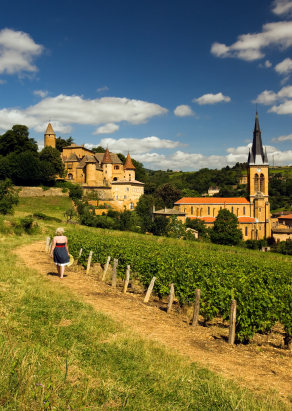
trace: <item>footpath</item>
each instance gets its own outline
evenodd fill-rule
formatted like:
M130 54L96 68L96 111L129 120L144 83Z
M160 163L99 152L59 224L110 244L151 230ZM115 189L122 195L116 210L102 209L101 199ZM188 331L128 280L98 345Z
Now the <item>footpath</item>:
M282 397L292 398L292 351L280 348L281 342L281 327L276 327L270 335L257 335L252 344L245 345L241 344L231 346L227 344L226 339L228 332L227 326L219 322L207 327L200 325L196 327L189 326L191 319L174 308L170 314L166 313L166 304L153 297L147 305L143 303L143 295L132 293L122 294L121 288L113 289L109 284L98 281L94 275L86 275L84 271L77 272L69 268L65 269L65 277L62 281L57 275L55 264L45 252L45 242L41 241L36 243L24 246L15 251L29 268L37 269L41 274L62 287L67 287L74 293L80 296L97 310L109 314L112 318L130 328L145 338L158 341L185 356L192 362L196 362L225 377L234 380L239 384L256 392L277 390Z

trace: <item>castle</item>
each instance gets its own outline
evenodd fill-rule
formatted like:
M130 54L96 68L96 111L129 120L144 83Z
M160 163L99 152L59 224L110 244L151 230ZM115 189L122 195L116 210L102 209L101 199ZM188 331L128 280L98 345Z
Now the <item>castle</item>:
M66 180L75 183L81 184L84 189L92 189L96 190L102 199L113 200L120 206L126 206L129 210L133 210L140 197L144 192L144 183L135 180L135 168L131 159L130 154L128 154L124 166L117 154L109 152L108 147L104 153L95 153L81 145L71 144L70 146L64 147L61 156L64 163L67 174ZM50 122L44 136L44 145L56 148L56 136Z
M187 217L192 219L197 218L203 220L208 227L213 225L219 210L226 209L237 216L239 223L239 227L243 231L243 240L252 239L263 239L271 236L270 208L268 190L268 174L269 166L267 154L263 149L261 136L261 132L259 124L258 113L256 112L255 126L254 126L252 147L248 155L247 170L248 198L184 198L181 199L175 203L174 208L180 219L185 220Z

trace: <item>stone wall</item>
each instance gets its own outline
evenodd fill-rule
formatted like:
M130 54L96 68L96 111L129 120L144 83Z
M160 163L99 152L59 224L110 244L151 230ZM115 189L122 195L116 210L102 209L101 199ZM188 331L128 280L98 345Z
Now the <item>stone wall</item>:
M17 187L15 188L20 188L21 190L19 193L19 197L50 197L54 196L63 197L68 197L69 195L69 190L65 193L62 192L63 188L51 188L47 190L43 190L42 187Z

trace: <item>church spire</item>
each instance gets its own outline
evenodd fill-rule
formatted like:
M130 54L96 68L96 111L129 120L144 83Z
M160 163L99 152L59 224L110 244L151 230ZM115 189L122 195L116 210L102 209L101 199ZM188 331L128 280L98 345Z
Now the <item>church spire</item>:
M248 159L248 165L264 165L264 164L268 165L268 160L267 153L263 151L262 141L261 136L261 132L259 124L258 112L256 110L256 116L254 129L253 134L253 139L251 151L250 151Z
M129 153L128 153L124 167L124 170L135 170L135 166L133 164Z

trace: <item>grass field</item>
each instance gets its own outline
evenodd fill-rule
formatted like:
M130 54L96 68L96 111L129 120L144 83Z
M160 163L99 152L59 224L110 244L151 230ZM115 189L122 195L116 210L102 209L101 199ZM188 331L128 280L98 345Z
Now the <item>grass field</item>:
M39 197L35 198L29 197L21 197L18 205L15 209L15 217L22 217L29 214L33 214L37 212L46 214L52 217L56 217L61 219L65 219L64 213L68 208L72 207L72 200L68 197Z
M97 312L81 298L73 294L63 285L53 282L42 276L35 270L28 269L12 251L22 245L45 238L46 233L53 232L58 224L41 222L42 234L31 237L26 235L19 237L10 235L1 237L0 259L1 263L0 281L0 408L5 411L74 410L169 410L173 411L190 410L269 410L278 411L292 409L287 405L283 404L277 393L269 393L264 396L255 394L238 386L230 381L184 359L158 343L140 338L130 329L124 327L102 312ZM15 212L16 217L23 213L31 214L37 211L61 218L63 211L70 204L66 198L38 198L21 201ZM87 228L70 226L68 230L82 230Z

